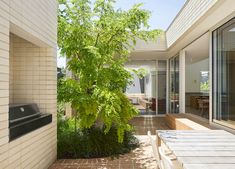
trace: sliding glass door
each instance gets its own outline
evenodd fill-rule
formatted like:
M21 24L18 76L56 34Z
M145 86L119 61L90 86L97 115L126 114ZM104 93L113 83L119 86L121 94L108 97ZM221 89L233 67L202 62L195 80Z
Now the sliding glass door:
M179 113L179 56L178 56L171 58L169 61L169 94L169 109L170 113Z
M159 60L158 62L158 66L157 79L158 79L157 84L158 100L157 102L158 114L165 114L166 112L166 85L167 87L166 81L167 75L166 77L167 71L167 61L163 60Z
M235 18L234 18L213 32L213 99L213 120L218 123L228 126L235 127Z

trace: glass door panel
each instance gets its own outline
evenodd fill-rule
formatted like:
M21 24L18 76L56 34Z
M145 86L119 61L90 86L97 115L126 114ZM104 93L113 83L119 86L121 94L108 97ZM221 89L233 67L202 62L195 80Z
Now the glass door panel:
M157 72L158 79L157 77L158 81L157 83L158 89L157 87L158 93L158 100L157 104L158 110L158 114L165 114L166 112L166 74L167 66L166 61L158 61L158 74Z
M170 59L169 69L170 75L170 82L169 99L169 103L170 113L179 113L179 56L177 56L175 57Z
M234 126L235 128L235 18L234 18L213 32L213 83L214 81L213 88L213 94L214 98L213 103L214 113L213 118L215 122L221 123L225 125Z

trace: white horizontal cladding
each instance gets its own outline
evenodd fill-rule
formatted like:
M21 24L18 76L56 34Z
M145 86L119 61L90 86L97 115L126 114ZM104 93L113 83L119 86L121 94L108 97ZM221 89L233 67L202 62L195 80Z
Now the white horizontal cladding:
M188 0L185 5L182 9L178 14L169 27L166 32L167 46L168 48L177 41L180 37L204 15L218 0Z
M166 38L165 33L160 34L158 37L157 37L155 41L150 41L146 42L143 40L138 39L135 46L134 52L143 51L153 51L151 50L158 51L165 51L166 49Z
M29 41L34 41L34 39L37 39L47 45L52 47L56 47L57 37L57 0L9 0L10 12L10 20L11 26L10 31L15 34L16 34Z

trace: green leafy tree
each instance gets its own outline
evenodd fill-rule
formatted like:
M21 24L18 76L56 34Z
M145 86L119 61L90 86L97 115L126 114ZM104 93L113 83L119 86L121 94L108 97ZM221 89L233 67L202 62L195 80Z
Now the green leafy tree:
M146 69L142 68L141 68L137 70L133 69L131 71L135 73L138 77L139 79L143 79L148 73Z
M153 40L160 31L156 30L148 31L148 20L150 16L150 12L146 10L141 9L141 4L134 5L130 10L125 11L114 8L115 0L96 0L93 4L88 0L60 0L60 4L58 18L58 44L62 54L68 58L67 67L72 73L73 77L62 81L60 87L58 95L59 101L70 102L72 106L76 111L76 117L79 127L85 128L89 128L94 125L97 121L101 122L105 127L105 134L109 131L112 125L117 128L119 142L123 141L124 132L131 130L131 126L127 122L139 113L132 105L123 92L124 88L131 83L132 77L130 73L124 68L124 64L127 60L130 52L133 49L137 39L148 40Z

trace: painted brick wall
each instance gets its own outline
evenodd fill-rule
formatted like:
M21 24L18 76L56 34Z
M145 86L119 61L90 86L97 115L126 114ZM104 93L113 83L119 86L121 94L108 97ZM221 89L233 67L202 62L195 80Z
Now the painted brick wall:
M7 1L11 1L9 2L10 8L10 20L12 25L11 30L13 33L18 32L16 33L21 33L18 29L18 28L22 29L28 33L24 35L24 39L29 39L31 34L37 38L37 39L43 41L43 42L48 44L48 45L56 47L57 37L57 0L4 0Z
M57 11L57 0L0 0L0 169L5 168L9 169L20 168L47 168L56 158L56 84L56 53ZM53 122L35 131L25 135L13 141L9 142L8 115L9 103L28 103L34 102L38 104L41 111L53 114Z
M27 103L36 102L43 111L50 111L46 107L46 103L49 106L55 104L56 97L56 58L54 57L56 54L56 50L53 50L53 48L41 48L15 35L11 35L11 40L10 47L13 49L10 52L10 62L11 60L10 67L10 89L11 93L10 98L11 103Z
M7 1L0 1L0 162L0 166L2 166L5 164L1 162L6 160L7 158L5 153L8 149L8 139L9 141L8 134L8 112L9 92L9 24L9 2Z

